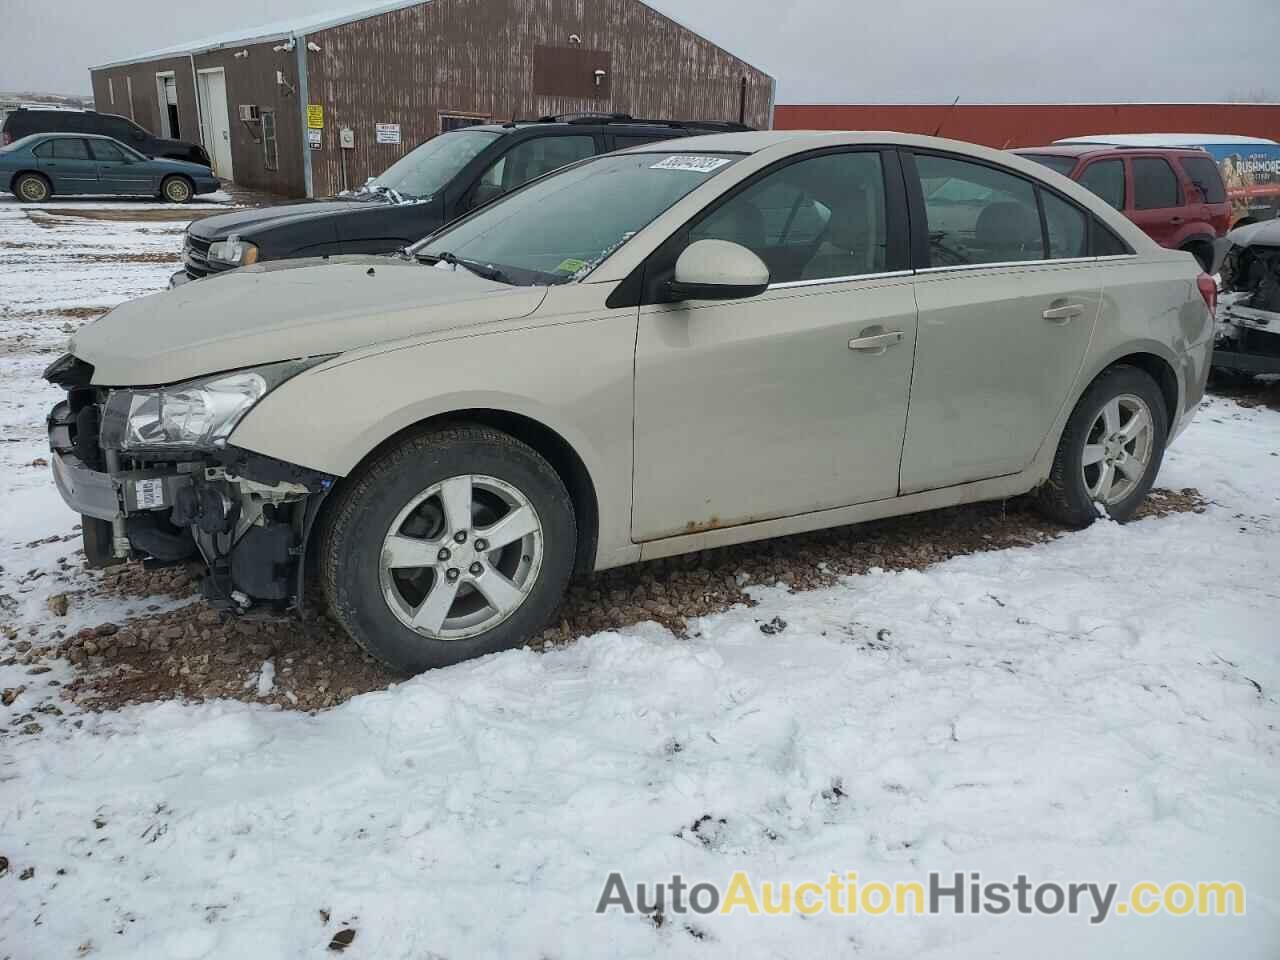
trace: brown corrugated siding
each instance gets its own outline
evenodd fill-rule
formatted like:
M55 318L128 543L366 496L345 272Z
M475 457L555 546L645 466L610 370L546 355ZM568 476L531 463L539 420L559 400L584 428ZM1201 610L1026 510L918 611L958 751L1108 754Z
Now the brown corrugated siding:
M759 127L769 126L772 79L636 0L436 0L308 35L322 50L308 54L309 101L325 106L323 149L311 151L315 195L335 193L343 185L338 129L351 126L357 147L347 152L347 183L356 184L386 168L411 148L439 132L438 113L454 111L502 119L584 111L614 111L655 118L738 119L740 78L748 77L746 122ZM537 96L534 92L534 51L537 46L567 46L570 34L578 34L583 49L611 53L608 97ZM398 146L375 143L374 123L400 123L403 142Z
M774 125L780 129L860 130L887 130L938 135L999 148L1043 145L1065 137L1115 133L1214 133L1261 137L1280 140L1280 104L1136 104L1129 104L951 105L777 105Z
M296 55L292 52L272 50L281 40L253 45L238 45L195 56L196 70L223 67L226 87L234 180L240 185L290 196L305 196L302 152L304 135L301 128ZM278 170L267 170L260 123L245 123L238 118L241 103L276 110ZM277 85L276 70L283 71L288 87ZM249 55L240 59L234 55L245 49Z
M184 56L92 71L91 78L96 110L102 113L111 113L133 118L138 124L156 136L163 135L160 119L160 110L156 84L156 73L172 71L176 80L180 131L177 138L201 143L190 60ZM128 97L129 81L132 80L132 112ZM109 94L109 88L114 94L114 102Z

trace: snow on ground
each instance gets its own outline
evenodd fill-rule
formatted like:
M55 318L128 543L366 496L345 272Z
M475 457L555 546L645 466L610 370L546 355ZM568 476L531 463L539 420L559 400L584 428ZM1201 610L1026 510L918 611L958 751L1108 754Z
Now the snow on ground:
M0 752L0 852L10 863L0 882L0 957L316 957L341 927L356 929L348 957L973 957L1280 956L1276 858L1280 850L1280 644L1280 413L1213 399L1167 457L1160 484L1197 487L1214 502L1207 511L1118 526L1107 521L1039 546L972 555L917 572L868 574L813 593L755 587L757 604L701 619L684 640L653 624L592 636L548 655L517 650L428 675L313 716L229 702L139 706L5 741ZM725 881L738 868L761 880L808 880L856 869L864 881L923 880L929 870L1067 882L1241 880L1249 891L1246 917L1115 917L1094 928L1084 917L670 917L660 928L642 918L592 912L610 871L632 881ZM39 581L17 584L15 573L48 564L75 545L19 546L27 536L68 532L74 520L21 459L39 455L41 413L50 400L32 358L0 356L2 428L20 437L0 467L0 490L20 504L0 521L0 591L40 597ZM0 667L0 687L39 680ZM759 628L777 617L787 626L769 635Z

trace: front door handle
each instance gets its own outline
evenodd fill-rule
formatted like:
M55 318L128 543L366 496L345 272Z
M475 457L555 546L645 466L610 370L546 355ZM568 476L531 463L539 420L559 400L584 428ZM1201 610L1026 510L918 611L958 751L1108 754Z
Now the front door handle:
M1084 312L1084 306L1080 304L1067 304L1051 307L1043 311L1042 315L1044 319L1059 323L1066 323Z
M889 347L900 343L903 339L903 333L899 331L893 331L850 339L848 343L849 349L857 351L882 353Z

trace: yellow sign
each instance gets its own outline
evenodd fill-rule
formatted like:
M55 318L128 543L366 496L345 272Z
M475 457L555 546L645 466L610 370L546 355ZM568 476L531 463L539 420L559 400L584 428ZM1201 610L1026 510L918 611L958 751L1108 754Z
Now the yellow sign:
M308 128L315 129L322 129L324 126L324 109L322 104L308 104L307 109L307 122Z

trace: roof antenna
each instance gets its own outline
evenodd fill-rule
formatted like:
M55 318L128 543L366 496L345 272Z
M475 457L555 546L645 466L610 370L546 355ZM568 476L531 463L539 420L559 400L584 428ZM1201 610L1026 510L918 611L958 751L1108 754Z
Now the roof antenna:
M960 100L960 96L958 95L944 114L938 125L933 132L933 136L938 136L948 117L958 104Z

